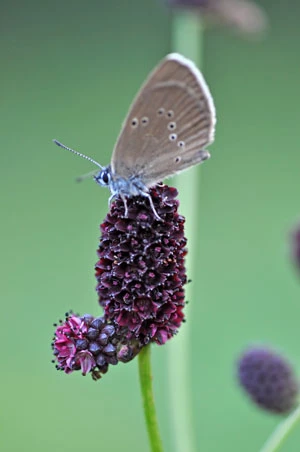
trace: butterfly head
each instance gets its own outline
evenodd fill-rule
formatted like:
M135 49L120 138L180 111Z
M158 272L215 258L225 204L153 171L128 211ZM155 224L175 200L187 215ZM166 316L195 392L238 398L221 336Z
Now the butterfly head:
M94 180L101 186L110 186L111 182L111 170L110 166L106 166L108 167L105 167L94 176Z

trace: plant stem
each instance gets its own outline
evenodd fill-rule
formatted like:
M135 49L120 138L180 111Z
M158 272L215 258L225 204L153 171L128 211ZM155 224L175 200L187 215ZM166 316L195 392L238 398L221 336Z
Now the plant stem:
M274 452L278 450L283 444L286 439L295 427L300 420L300 404L287 418L282 421L271 435L261 450L261 452Z
M144 412L147 427L150 446L152 452L163 452L162 442L160 437L153 394L152 380L151 369L150 350L150 345L143 347L143 348L138 355L139 369L139 376L143 402Z
M190 377L191 372L190 352L191 348L191 331L192 321L190 309L186 309L187 324L185 324L177 337L168 344L169 350L169 377L170 405L173 428L174 444L173 451L182 452L195 452L197 449L195 445L195 428L192 418L192 401ZM186 299L192 303L196 300L193 290L198 276L195 270L196 258L198 253L196 239L199 234L197 219L199 215L199 183L200 169L198 165L181 174L174 180L179 192L180 202L180 213L186 217L185 234L188 240L188 252L186 263L188 278L192 278L192 283L186 286ZM172 20L172 51L178 52L193 60L199 68L202 50L202 33L200 16L188 10L174 10Z

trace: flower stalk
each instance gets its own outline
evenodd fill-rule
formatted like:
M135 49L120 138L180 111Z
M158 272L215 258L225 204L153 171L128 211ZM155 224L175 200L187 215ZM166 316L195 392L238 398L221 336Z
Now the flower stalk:
M183 331L168 346L168 364L169 386L170 413L174 435L174 451L194 452L197 450L194 437L194 424L192 420L192 397L189 391L191 387L189 375L191 367L190 361L191 339L191 322L187 321ZM196 260L196 239L198 232L197 213L194 208L199 205L199 186L200 166L191 168L175 178L175 184L180 194L180 212L186 219L186 236L188 240L188 253L186 259L187 276L193 280L197 279L194 271ZM200 66L202 49L202 33L200 16L191 11L182 9L172 11L172 51L178 52L193 60L198 67ZM193 293L194 283L186 285L186 300L194 301L195 297ZM191 318L187 308L185 312L188 319ZM178 362L185 363L178 367Z
M143 347L138 356L139 368L139 372L140 384L143 402L143 405L146 423L151 451L152 452L163 452L163 447L159 432L158 424L154 400L153 391L152 381L151 364L150 354L151 350L150 345Z
M275 452L279 450L285 441L292 431L300 421L300 404L288 417L281 422L275 430L267 441L262 448L260 452Z

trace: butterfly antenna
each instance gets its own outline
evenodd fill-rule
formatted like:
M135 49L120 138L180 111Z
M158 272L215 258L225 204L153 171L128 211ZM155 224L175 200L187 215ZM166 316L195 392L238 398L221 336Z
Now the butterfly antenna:
M76 182L81 182L86 179L96 175L99 171L98 170L94 170L92 171L77 177L76 180Z
M100 168L103 169L103 165L102 167L100 164L90 157L87 156L66 146L57 140L55 139L53 139L53 142L60 147L69 151L89 161L93 163Z

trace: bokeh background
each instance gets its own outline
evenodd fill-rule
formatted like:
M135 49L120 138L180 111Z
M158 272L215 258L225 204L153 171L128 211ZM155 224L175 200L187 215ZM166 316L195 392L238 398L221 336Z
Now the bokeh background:
M106 214L108 193L90 181L77 185L74 178L94 168L86 162L54 146L51 141L55 137L107 165L122 121L133 96L148 72L170 49L170 15L158 0L103 1L17 1L2 3L1 22L0 180L1 186L1 337L0 444L3 452L36 451L78 452L83 450L126 451L148 451L148 446L141 405L136 361L115 367L98 383L74 374L69 376L56 372L52 363L50 344L55 322L70 308L81 313L99 314L95 288L94 270L100 223ZM243 39L223 29L211 29L205 34L203 68L217 106L218 124L215 144L211 147L213 158L202 167L200 204L194 207L199 216L197 279L193 282L197 297L191 301L192 345L191 385L199 451L257 451L279 421L278 417L259 412L241 393L234 380L234 361L243 347L253 342L272 344L285 352L300 370L300 280L289 260L288 233L300 216L299 193L300 156L299 148L300 6L292 0L280 1L262 0L272 25L266 39L257 42ZM166 347L153 346L154 384L163 438L167 451L173 451L172 430L169 420ZM294 431L282 451L299 451L300 429Z

